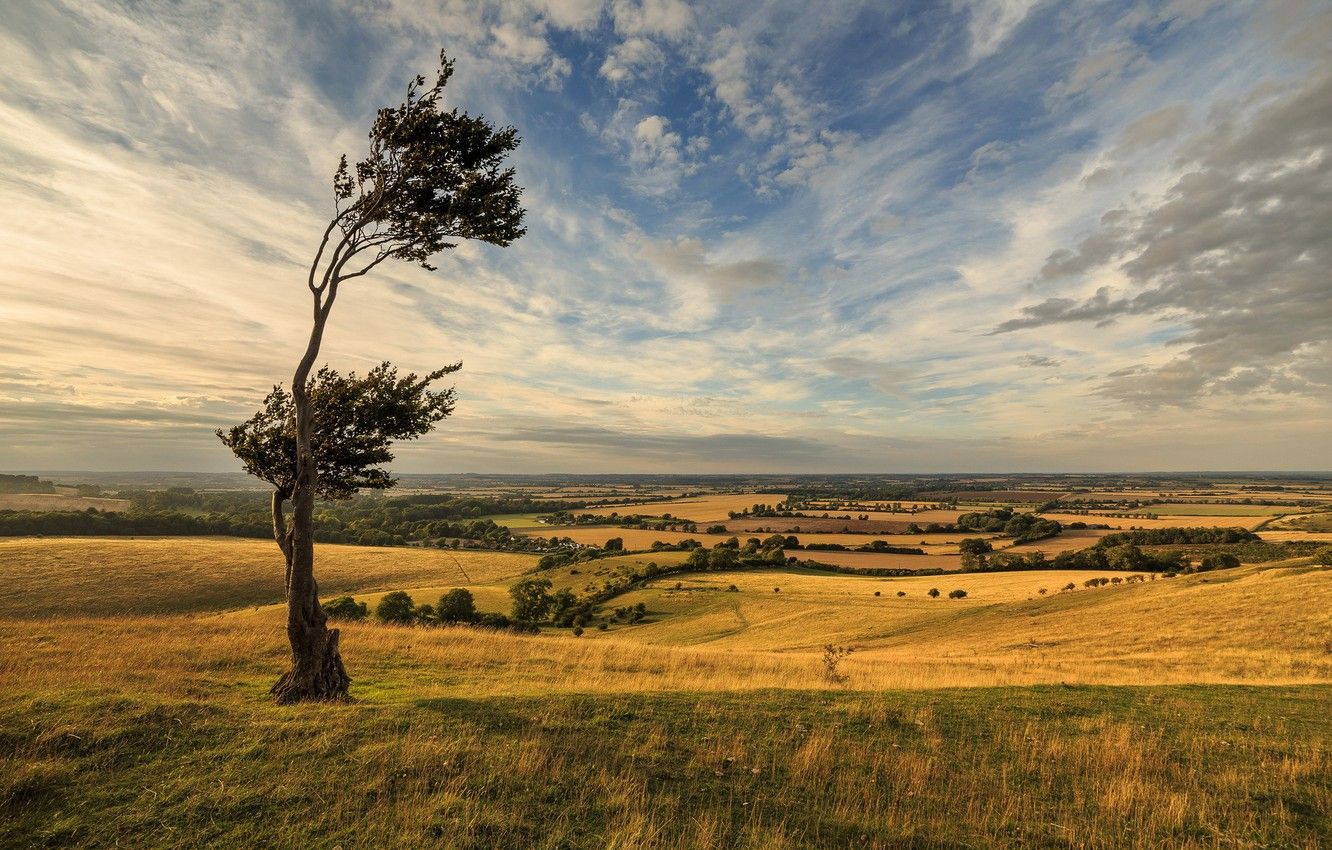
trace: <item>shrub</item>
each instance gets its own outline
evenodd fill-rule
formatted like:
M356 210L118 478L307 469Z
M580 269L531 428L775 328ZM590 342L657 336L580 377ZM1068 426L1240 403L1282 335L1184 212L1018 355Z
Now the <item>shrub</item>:
M1216 569L1222 569L1238 567L1240 563L1239 557L1229 552L1225 552L1203 557L1197 571L1208 571Z
M876 597L880 597L881 596L881 592L879 591L875 591L873 595Z
M342 596L329 601L322 606L324 613L331 619L354 621L364 620L368 615L368 605L364 602L358 602L350 596Z
M403 591L394 591L385 595L378 603L375 612L378 619L383 622L400 624L411 622L414 618L414 604L410 595Z
M956 589L949 592L948 597L951 599L959 599L967 597L967 591L960 589Z
M599 630L604 631L608 630L609 624L606 620L602 620L597 627Z
M583 628L580 626L575 626L572 630L572 634L576 637L582 636L584 632Z
M509 617L499 613L484 613L479 616L475 624L481 627L496 629L506 629L512 626L513 624Z
M470 623L476 620L477 614L472 593L465 588L456 588L441 596L436 609L439 620L444 623Z
M774 593L780 593L780 587L774 587L773 590Z
M722 524L709 526L706 530L706 533L711 534L725 534L728 530L726 525Z
M836 646L828 643L824 648L822 659L825 677L831 684L844 684L848 677L839 670L840 663L843 659L854 651L851 647Z
M907 595L905 591L898 591L897 594L898 597L904 597Z
M928 591L928 595L932 598L938 598L941 592L936 588L932 588Z
M1332 546L1326 546L1315 551L1313 555L1313 563L1328 566L1332 566Z
M727 592L738 592L738 587L734 584L732 584L727 587Z

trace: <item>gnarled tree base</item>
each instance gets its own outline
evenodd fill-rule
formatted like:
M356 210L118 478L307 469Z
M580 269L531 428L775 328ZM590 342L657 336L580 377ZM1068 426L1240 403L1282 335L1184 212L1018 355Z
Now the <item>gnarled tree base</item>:
M275 703L284 705L307 701L350 701L349 687L350 680L343 665L338 646L339 629L326 630L321 627L304 642L303 651L293 657L293 668L283 675L269 691Z

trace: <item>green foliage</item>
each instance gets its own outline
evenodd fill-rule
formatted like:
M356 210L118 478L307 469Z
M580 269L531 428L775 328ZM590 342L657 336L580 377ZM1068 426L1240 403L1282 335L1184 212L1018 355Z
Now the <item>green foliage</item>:
M1198 571L1209 571L1217 569L1225 569L1234 568L1240 566L1240 559L1232 553L1228 552L1224 552L1216 554L1205 556L1198 567Z
M515 620L529 622L538 622L546 619L555 600L548 591L553 584L549 578L527 577L510 586L509 593L513 601L512 616Z
M1332 546L1324 546L1313 553L1313 563L1321 565L1332 566Z
M1248 529L1237 527L1170 527L1162 528L1137 530L1106 535L1096 542L1096 548L1109 548L1126 544L1132 544L1140 546L1182 544L1227 544L1260 541L1260 537Z
M340 596L322 605L324 613L331 619L354 621L364 620L368 615L368 605L364 602L358 602L350 596Z
M344 156L333 181L339 210L334 222L347 236L375 245L376 260L392 258L415 262L430 270L429 257L455 246L454 239L476 239L504 247L524 235L521 189L514 184L514 169L503 167L505 159L520 143L512 126L496 130L483 119L455 109L446 110L439 100L453 73L453 63L441 52L440 69L433 85L423 91L425 77L417 77L409 87L405 102L396 107L380 109L370 131L370 151L351 170Z
M397 482L380 466L393 460L392 442L414 439L428 432L454 410L454 389L430 391L430 383L461 368L461 363L447 366L420 377L412 372L400 378L395 367L385 361L362 376L352 373L344 375L324 366L310 380L306 388L314 408L312 446L317 465L319 498L334 500L350 498L358 489L387 489ZM277 385L266 398L262 408L248 420L227 430L218 429L217 436L241 461L246 472L272 484L284 499L291 496L296 474L295 406L290 391Z
M993 546L989 541L983 538L967 538L960 541L959 546L959 551L964 555L984 555L993 551Z
M400 624L412 623L416 618L414 604L410 595L403 591L392 591L380 599L375 611L377 619L385 623Z
M436 607L437 617L441 623L453 624L474 622L478 618L472 593L467 588L455 588L442 595Z

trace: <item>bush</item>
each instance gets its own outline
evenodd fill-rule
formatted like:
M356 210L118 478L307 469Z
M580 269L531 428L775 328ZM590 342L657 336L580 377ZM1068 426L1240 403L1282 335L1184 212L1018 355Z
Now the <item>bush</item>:
M904 597L907 595L905 591L898 591L897 594L898 597Z
M464 588L456 588L441 596L437 606L437 615L441 623L472 623L478 618L472 593Z
M706 530L706 533L711 534L724 534L728 532L727 526L723 524L709 526Z
M730 584L727 589L727 592L738 592L739 590L735 584Z
M580 626L575 626L572 630L572 634L576 637L582 636L584 632L583 628Z
M949 592L948 597L951 599L959 599L967 597L967 591L960 589L956 589Z
M1328 566L1332 566L1332 546L1327 546L1321 548L1314 552L1313 557L1313 563Z
M1221 569L1232 568L1240 566L1240 559L1235 555L1229 552L1225 552L1203 557L1197 571L1208 571L1216 569Z
M505 629L510 628L513 624L509 617L498 613L486 613L479 616L475 624L481 627L496 629Z
M938 598L941 592L936 588L932 588L928 591L928 595L932 598Z
M879 591L875 591L873 595L876 597L880 597L881 596L881 592Z
M415 612L413 600L405 591L394 591L385 595L379 602L376 608L376 616L381 622L402 624L412 622L415 617Z
M368 605L364 602L358 602L350 596L342 596L329 601L322 606L325 615L331 619L354 621L364 620L368 615Z

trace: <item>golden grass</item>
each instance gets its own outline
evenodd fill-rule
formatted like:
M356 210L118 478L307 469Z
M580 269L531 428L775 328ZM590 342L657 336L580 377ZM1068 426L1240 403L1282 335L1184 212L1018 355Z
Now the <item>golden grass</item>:
M884 568L918 570L940 569L948 571L961 569L961 556L955 553L931 553L926 555L816 550L785 550L786 555L832 565L844 566L855 569L879 569ZM811 535L808 542L816 542L815 536Z
M1327 572L1298 561L1088 590L1080 586L1092 573L1023 572L881 579L782 569L665 577L612 603L646 602L649 622L573 637L567 630L526 636L473 629L345 625L342 644L357 703L290 708L268 705L265 691L288 661L281 606L207 613L92 617L67 604L56 618L0 618L0 846L281 846L690 848L933 847L1319 848L1332 838L1332 757L1326 708L1332 680L1332 583ZM49 560L64 546L101 554L100 585L124 583L163 604L197 588L143 562L168 541L24 541ZM375 590L451 580L434 552L321 547L321 565ZM244 590L275 561L259 541L195 541L193 569L209 567ZM31 607L81 591L84 566L48 571L23 590ZM463 552L475 588L501 588L510 570L533 560ZM683 553L656 553L549 571L560 583ZM819 651L823 641L855 646L839 685L827 680ZM929 599L929 587L967 589L965 600ZM0 548L9 580L19 556ZM1078 582L1076 593L1054 592L1066 579Z
M1080 514L1076 513L1048 512L1040 514L1044 518L1057 521L1065 525L1075 522L1106 525L1116 530L1186 527L1240 527L1252 529L1272 517L1265 515L1248 515L1202 516L1192 515L1160 516L1154 519L1132 516L1115 516L1113 512ZM1151 508L1143 508L1142 513L1153 512Z
M131 504L128 500L98 497L84 497L62 494L0 494L0 510L43 511L84 511L92 507L100 511L117 512L127 510Z
M724 521L728 518L728 512L746 510L759 503L774 505L785 500L786 495L777 493L748 493L744 494L717 494L623 506L590 507L577 512L598 515L608 515L613 512L621 514L660 515L664 513L701 523Z
M994 539L993 544L996 549L1018 554L1035 551L1043 552L1049 557L1065 551L1080 550L1092 546L1102 537L1112 532L1104 530L1066 530L1057 536L1033 542L1016 545L1003 545L1011 542L1000 538Z
M69 613L92 614L191 612L270 604L283 599L283 569L281 555L272 541L217 537L119 538L15 538L0 541L0 616L43 616ZM388 590L411 586L492 583L514 577L536 566L535 556L508 553L432 550L415 548L320 545L316 549L316 573L323 597L369 590Z

